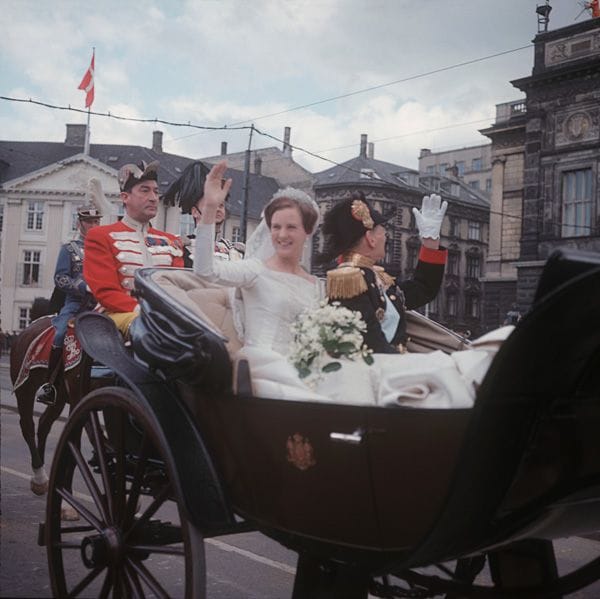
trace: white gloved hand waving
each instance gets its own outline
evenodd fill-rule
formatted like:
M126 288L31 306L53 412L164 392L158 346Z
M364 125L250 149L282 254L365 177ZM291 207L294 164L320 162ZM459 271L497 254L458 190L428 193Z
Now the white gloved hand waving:
M434 194L423 197L422 206L420 211L416 208L412 208L417 227L421 238L439 239L443 219L448 205L447 201L441 201L441 196Z

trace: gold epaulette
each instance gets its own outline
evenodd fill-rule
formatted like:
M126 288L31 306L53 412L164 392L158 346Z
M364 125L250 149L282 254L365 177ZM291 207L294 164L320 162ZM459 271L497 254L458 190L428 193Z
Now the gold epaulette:
M393 277L384 271L383 267L375 265L373 269L379 279L382 283L385 289L388 289L395 281L394 277Z
M355 297L367 291L368 287L363 272L359 267L344 266L327 272L327 294L330 300L341 299L347 299Z

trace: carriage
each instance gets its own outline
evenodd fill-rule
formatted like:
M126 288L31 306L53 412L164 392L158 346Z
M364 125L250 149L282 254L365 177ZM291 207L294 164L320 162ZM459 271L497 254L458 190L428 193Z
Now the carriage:
M57 446L50 477L46 519L39 532L46 547L54 596L145 597L204 597L206 584L204 544L217 536L257 530L298 553L293 598L433 597L442 594L452 597L561 597L600 578L600 557L566 575L558 576L551 539L600 531L600 261L596 255L556 251L544 268L533 307L502 345L478 391L474 408L448 410L347 405L254 397L248 364L231 360L236 345L224 290L201 286L188 270L142 268L136 275L136 293L143 308L132 332L133 357L125 346L109 318L90 312L78 316L77 333L88 356L115 371L117 383L88 393L71 413ZM473 582L486 557L493 582L484 586ZM60 512L65 502L80 514L79 522L61 522ZM425 567L438 565L435 576Z

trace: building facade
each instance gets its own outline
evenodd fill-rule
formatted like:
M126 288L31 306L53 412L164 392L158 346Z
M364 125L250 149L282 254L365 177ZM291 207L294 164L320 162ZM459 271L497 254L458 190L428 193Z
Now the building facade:
M468 186L460 179L431 175L420 178L417 171L398 165L374 159L372 150L368 151L367 135L362 135L359 156L315 175L315 197L323 214L336 202L350 196L352 192L360 189L374 206L387 217L392 232L386 247L386 255L383 265L389 273L402 278L411 278L417 263L420 246L420 240L412 212L413 207L420 208L423 196L432 192L439 193L450 203L441 233L442 244L449 249L449 255L441 291L432 303L420 310L450 328L477 336L481 331L482 293L480 279L483 275L487 250L489 211L489 202L486 197ZM313 241L315 254L324 250L323 241L317 233ZM313 272L324 275L324 266L313 263Z
M516 302L517 294L517 271L516 264L519 259L522 228L523 184L526 120L527 120L525 100L517 100L512 102L496 105L496 119L492 127L481 131L492 140L492 183L489 244L485 278L483 279L484 295L483 321L486 329L492 329L502 325L508 312Z
M152 147L102 144L90 144L89 155L83 154L86 125L68 125L65 143L56 142L0 141L0 237L1 327L3 331L20 331L29 324L31 307L36 296L49 298L54 286L54 270L60 246L77 235L76 222L76 208L87 201L88 180L93 177L100 180L106 197L113 206L112 214L104 216L102 224L116 221L123 213L117 179L118 169L128 163L159 161L158 181L160 193L164 193L193 159L163 152L161 132L153 132ZM272 177L249 174L248 231L252 232L258 223L264 204L280 186ZM233 181L223 235L231 239L239 229L243 198L244 173L231 168L228 172ZM153 225L160 229L184 236L193 230L193 221L190 215L183 215L178 207L166 207L161 204Z
M466 185L489 196L491 192L492 181L491 144L487 143L482 145L471 146L453 150L434 152L426 148L421 149L419 157L419 173L423 176L436 175L457 177L462 179Z
M486 324L492 326L501 314L514 302L522 313L531 306L540 273L546 260L555 248L567 247L600 252L600 19L596 18L552 31L539 33L534 40L535 48L534 63L531 75L511 83L525 94L525 100L499 105L495 124L482 132L492 140L493 179L490 247L485 285Z

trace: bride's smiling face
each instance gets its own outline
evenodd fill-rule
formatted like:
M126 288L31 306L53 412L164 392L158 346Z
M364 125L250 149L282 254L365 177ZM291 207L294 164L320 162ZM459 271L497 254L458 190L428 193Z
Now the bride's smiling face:
M308 236L304 229L301 215L299 209L294 207L287 207L276 211L272 216L270 230L272 243L277 255L282 258L296 258L299 260L302 254L304 244Z

